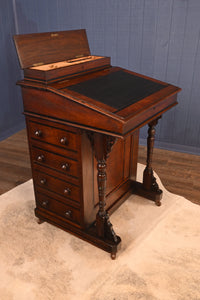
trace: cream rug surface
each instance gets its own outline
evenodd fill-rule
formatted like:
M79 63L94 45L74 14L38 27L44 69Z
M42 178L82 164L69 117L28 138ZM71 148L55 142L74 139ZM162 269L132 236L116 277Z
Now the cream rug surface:
M111 217L115 231L122 239L122 248L117 254L116 260L111 260L109 254L47 223L38 225L34 216L34 198L31 180L0 196L0 300L41 300L45 299L60 300L84 300L88 299L95 300L125 300L129 299L138 300L200 300L200 206L194 204L179 196L172 194L165 190L161 183L157 180L164 193L161 207L157 207L154 203L133 194ZM138 165L138 181L142 178L143 165Z

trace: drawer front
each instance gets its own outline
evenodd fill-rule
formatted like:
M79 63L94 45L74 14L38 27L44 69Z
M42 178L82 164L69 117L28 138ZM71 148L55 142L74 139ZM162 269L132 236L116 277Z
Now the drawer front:
M66 198L66 203L68 198L74 201L79 202L80 202L80 196L81 198L80 192L80 188L70 183L59 179L49 175L45 173L43 173L36 169L33 170L33 175L34 183L43 188L49 190L62 196L65 198Z
M66 205L44 194L38 193L37 194L36 200L37 206L38 206L44 209L52 212L57 215L62 217L63 218L68 221L74 222L78 224L80 224L80 211L68 205Z
M38 148L34 146L32 146L32 158L33 162L38 163L44 166L50 167L55 169L58 171L71 176L74 176L78 178L79 176L80 171L79 170L79 166L78 162L67 157L62 156L48 151L43 149Z
M75 133L65 130L53 127L54 126L49 126L35 122L30 121L28 126L29 128L29 133L31 138L36 140L41 141L58 146L63 148L72 150L77 151L78 149L78 135Z

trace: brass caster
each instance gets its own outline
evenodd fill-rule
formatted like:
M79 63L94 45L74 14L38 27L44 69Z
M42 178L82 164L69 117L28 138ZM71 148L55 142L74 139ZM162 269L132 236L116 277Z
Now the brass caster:
M116 253L111 253L111 259L114 260L116 259Z
M44 221L40 219L37 219L37 223L40 224L44 223Z
M161 201L159 200L155 200L156 207L157 206L161 206Z

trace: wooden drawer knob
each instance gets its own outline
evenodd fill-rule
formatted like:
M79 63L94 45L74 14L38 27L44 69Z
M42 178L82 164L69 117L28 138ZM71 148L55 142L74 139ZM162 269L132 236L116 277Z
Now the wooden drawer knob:
M64 191L65 196L66 195L70 195L71 191L69 188L65 188Z
M34 136L41 137L42 135L42 131L40 130L36 130L34 134L36 135Z
M62 137L60 140L60 143L63 145L67 145L68 143L68 141L66 137Z
M72 216L72 212L73 211L69 210L65 212L65 216L68 218L71 218Z
M45 158L44 155L40 154L42 155L40 155L37 157L37 161L41 162L44 161Z
M40 181L41 184L44 185L46 184L46 179L44 178L43 177Z
M70 169L70 164L68 163L66 163L61 166L62 170L67 171Z
M46 208L47 207L49 203L48 200L43 200L45 201L42 201L41 205Z

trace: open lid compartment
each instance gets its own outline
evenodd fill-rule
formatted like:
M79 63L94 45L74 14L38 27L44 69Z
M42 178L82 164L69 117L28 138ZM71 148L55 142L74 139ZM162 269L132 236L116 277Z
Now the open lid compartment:
M16 35L14 36L14 40L16 47L21 67L23 69L45 64L53 63L57 62L90 55L90 51L86 33L85 29L81 29L79 30L75 30L55 32L36 33L32 34Z
M35 81L46 84L61 80L67 77L75 76L100 69L110 67L110 57L95 56L91 56L89 46L85 29L81 29L79 30L75 30L56 32L51 32L19 35L15 35L14 39L20 63L22 69L24 69L24 78L27 80Z

